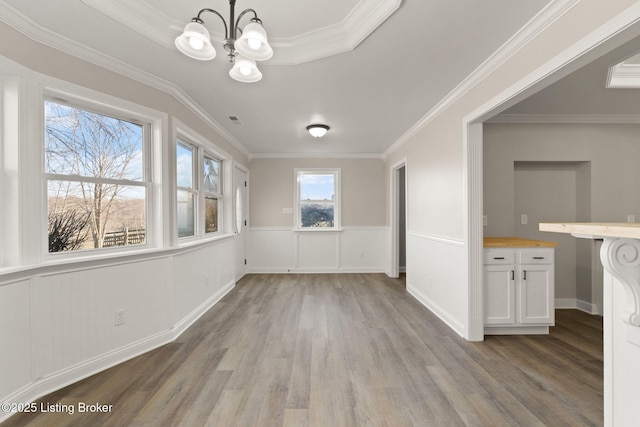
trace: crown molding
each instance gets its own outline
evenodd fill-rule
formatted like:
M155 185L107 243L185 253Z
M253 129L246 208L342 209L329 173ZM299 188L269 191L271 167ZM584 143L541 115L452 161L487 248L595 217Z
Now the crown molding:
M0 2L0 15L5 23L26 36L37 42L129 78L151 87L169 94L195 115L202 120L230 144L248 157L250 153L249 150L226 130L210 115L179 87L170 82L95 50L40 26L8 5L4 2Z
M640 124L640 114L500 114L490 119L485 123L508 124Z
M606 88L640 88L640 64L629 64L622 62L609 68L607 77Z
M398 9L402 0L361 0L342 21L319 29L288 38L270 38L270 43L274 51L274 57L269 61L269 65L295 65L343 53L352 50L356 47ZM81 0L88 6L119 22L141 35L168 49L174 49L174 39L183 30L185 23L171 18L159 11L153 4L143 0L132 2L128 0ZM214 31L209 31L215 44L222 45L225 35Z
M168 49L175 49L174 39L183 31L185 23L173 19L162 13L153 5L143 0L134 1L120 0L80 0L86 5L112 19L144 37ZM211 31L212 38L216 41L222 42L225 36Z
M445 110L460 99L496 69L515 54L540 33L574 7L581 0L556 0L551 2L500 47L465 79L450 92L397 140L382 154L383 159L387 158Z
M273 39L272 46L274 50L274 57L269 63L275 65L296 65L339 54L353 50L399 8L402 0L378 0L372 2L361 0L351 12L341 22L288 39Z
M249 155L249 160L260 159L378 159L382 160L381 154L373 153L253 153Z

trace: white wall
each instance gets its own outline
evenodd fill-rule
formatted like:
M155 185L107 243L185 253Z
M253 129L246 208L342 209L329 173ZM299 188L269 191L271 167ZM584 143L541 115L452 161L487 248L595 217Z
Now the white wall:
M26 402L142 353L172 341L234 286L233 237L229 236L213 242L177 250L84 263L28 269L0 276L0 342L4 343L0 357L0 402ZM125 310L125 324L118 326L114 323L116 310ZM0 420L10 414L0 414Z
M427 255L408 253L408 258L419 261L408 265L407 281L414 280L426 294L423 300L424 305L443 308L444 313L435 312L451 325L461 325L460 335L475 340L481 339L478 325L483 324L481 267L482 175L482 137L479 124L550 83L607 51L638 35L637 23L640 19L640 3L632 0L616 0L604 3L598 0L583 0L564 4L570 6L549 25L527 34L527 42L519 45L517 50L488 63L479 69L479 75L464 82L449 96L420 120L386 156L386 165L393 165L403 158L407 158L409 219L408 229L412 232L463 242L463 250L457 252L452 248L441 253L430 252L435 258L426 263ZM605 370L611 370L611 377L605 379L605 401L614 401L612 412L616 425L637 425L637 403L640 398L637 385L639 353L630 345L612 347L616 357L629 367L628 371L611 369L615 362L611 354L605 353ZM435 276L441 263L451 263L469 268L462 274L456 270L446 271L440 283L427 279ZM449 309L447 291L459 296L461 308ZM616 176L609 179L615 183L627 178L629 170L621 168ZM609 386L612 381L621 385L613 391ZM605 328L605 340L611 339L611 331ZM615 424L607 418L606 425L611 426Z
M385 239L389 231L385 225L384 164L381 159L369 158L260 158L251 160L251 191L250 196L251 216L249 237L248 272L385 272L387 268ZM342 231L294 231L294 219L291 211L294 205L296 179L294 172L296 168L339 168L341 172L341 209Z
M30 384L32 380L31 371L31 364L24 362L30 360L32 352L31 342L30 297L30 285L29 280L17 280L17 281L0 286L0 325L6 325L0 329L0 340L3 344L3 349L0 353L0 372L3 379L0 383L0 394L3 402L8 401L6 397Z
M464 283L467 275L467 268L458 261L465 256L465 246L463 241L440 238L409 231L407 235L407 266L406 285L407 291L433 312L455 331L461 335L465 334L466 326L462 320L466 318L466 304L460 302L467 296L456 283Z
M613 34L627 25L627 20L638 16L638 10L628 11L638 3L631 0L616 0L605 4L596 0L583 0L579 2L552 2L551 6L564 4L570 6L554 17L547 25L519 35L514 41L516 49L490 59L475 75L464 82L435 108L427 113L385 156L385 164L390 167L404 158L408 159L407 166L408 233L419 234L441 239L445 242L463 242L464 248L456 252L456 244L442 243L453 247L439 253L432 251L434 259L428 261L422 254L408 254L407 272L407 281L424 290L426 300L446 311L441 317L455 319L450 323L463 325L459 333L467 338L480 339L478 324L482 323L481 287L478 237L483 231L477 227L482 217L476 212L483 202L478 202L474 191L482 186L477 184L477 171L482 169L475 162L482 150L482 136L477 137L475 127L466 128L473 121L481 122L522 99L550 82L542 83L546 77L561 69L556 78L586 63L588 59L571 62L579 55L594 46L599 46L601 55L606 47L600 44L607 36L599 34ZM451 262L445 255L456 254L453 263L466 270L461 274L460 269L446 272L443 280L430 286L426 281L428 277L435 277L439 265ZM448 300L450 292L459 300L455 307L449 307ZM623 36L619 41L610 39L612 44L625 42ZM617 22L606 27L615 18Z
M26 402L173 340L234 286L234 238L230 228L232 215L231 166L234 162L246 166L248 162L246 151L223 138L212 121L182 98L177 90L163 91L37 43L1 23L2 42L0 47L0 75L6 96L0 109L3 131L0 137L0 217L2 221L0 246L0 402ZM154 128L153 171L153 199L149 205L150 246L129 251L108 251L57 257L46 253L46 205L42 194L41 157L41 113L42 89L59 90L109 105L124 104L133 111L152 111L157 124ZM174 223L175 129L177 123L199 137L199 141L215 152L224 152L226 160L224 218L226 234L204 240L177 242ZM124 324L115 326L115 312L124 309ZM0 421L12 414L0 413Z
M323 272L386 272L385 249L385 238L388 232L387 227L366 227L344 227L342 231L332 232L294 232L291 227L265 227L251 228L249 238L248 271L254 273L267 273L306 272L310 273Z

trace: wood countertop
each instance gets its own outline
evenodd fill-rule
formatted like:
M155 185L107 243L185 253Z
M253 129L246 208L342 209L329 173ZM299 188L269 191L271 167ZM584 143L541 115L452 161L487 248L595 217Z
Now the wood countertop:
M558 245L556 242L535 240L526 239L514 237L484 237L484 247L489 248L524 247L555 247Z
M607 237L619 237L640 239L640 223L539 223L539 230L542 231L571 234L577 237L586 237L590 238Z

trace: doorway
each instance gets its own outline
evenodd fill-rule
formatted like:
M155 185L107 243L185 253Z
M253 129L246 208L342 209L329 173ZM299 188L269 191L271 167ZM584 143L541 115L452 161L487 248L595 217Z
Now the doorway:
M247 269L247 259L246 250L247 246L248 206L248 171L239 165L236 164L234 168L233 183L233 202L235 242L235 261L236 259L235 277L236 281L243 277L246 273Z
M572 46L561 55L544 64L493 99L468 114L463 121L463 146L465 161L464 175L465 189L465 240L468 250L468 295L467 338L472 341L483 341L484 333L480 326L484 323L483 308L482 262L483 246L483 125L495 116L602 56L606 52L610 52L633 40L640 34L640 15L631 13L626 15L620 15L602 32L595 31L580 43ZM623 46L630 49L631 43Z
M407 179L406 160L403 160L391 167L391 196L392 200L391 207L391 262L389 276L395 278L399 277L406 272L406 244L407 222L406 203Z

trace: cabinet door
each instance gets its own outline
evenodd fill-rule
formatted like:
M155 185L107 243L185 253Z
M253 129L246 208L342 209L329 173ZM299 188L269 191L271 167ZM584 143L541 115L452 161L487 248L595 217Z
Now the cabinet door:
M528 324L535 323L554 324L554 270L552 265L522 265L518 271L519 279L518 299L519 303L518 312L519 322Z
M485 324L489 325L498 324L513 324L515 321L514 267L514 265L486 265L484 269L484 292Z

